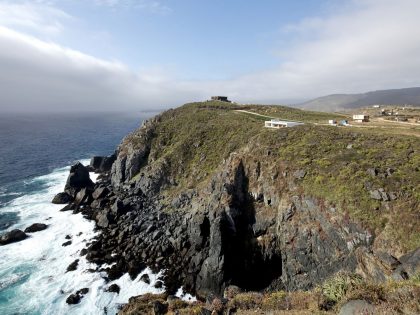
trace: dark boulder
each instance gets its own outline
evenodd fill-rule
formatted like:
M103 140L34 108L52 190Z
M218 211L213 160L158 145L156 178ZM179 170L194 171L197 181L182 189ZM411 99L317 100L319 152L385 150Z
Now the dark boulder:
M27 238L27 234L22 231L18 229L16 229L2 235L0 238L0 245L6 245L12 243L21 241Z
M79 162L77 163L71 167L69 177L68 175L67 181L65 187L65 192L69 194L70 196L75 197L78 191L82 189L83 188L89 187L93 187L94 183L90 180L89 173L88 169Z
M72 244L72 241L70 240L65 242L61 245L64 247L68 246Z
M68 204L64 207L61 209L59 210L62 212L73 210L75 210L75 204L71 203L69 204Z
M103 173L101 172L109 172L111 169L112 165L116 159L116 154L114 154L108 157L98 156L91 157L90 166L95 172Z
M80 259L77 259L71 263L67 268L66 272L68 272L76 270L78 266L79 260Z
M66 204L72 201L73 199L70 195L65 192L61 192L57 194L56 194L52 201L53 204Z
M48 225L41 223L35 223L25 229L24 232L27 233L32 233L40 231L47 229Z
M119 294L120 290L120 288L117 284L113 284L109 286L106 290L107 292L111 292Z
M150 284L150 279L148 274L143 274L140 278L140 280L148 284Z
M71 305L72 304L78 304L83 297L88 293L89 289L88 288L85 288L78 290L76 293L72 294L66 299L66 303Z

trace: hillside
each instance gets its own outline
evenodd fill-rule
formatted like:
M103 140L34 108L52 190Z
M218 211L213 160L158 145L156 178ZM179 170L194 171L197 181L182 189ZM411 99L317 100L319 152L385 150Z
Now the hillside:
M246 291L269 292L263 297L260 292L231 299L236 311L264 307L267 311L288 297L296 302L303 299L319 310L330 310L344 301L344 293L334 298L336 292L322 295L326 303L317 301L316 289L323 285L330 287L338 273L343 275L347 288L359 286L362 291L372 283L387 283L393 279L407 281L383 290L383 297L369 302L379 304L390 298L395 287L409 291L398 300L409 300L418 284L420 253L420 137L399 134L392 128L385 133L374 128L336 127L321 125L324 120L338 118L336 114L305 111L283 107L250 105L246 107L218 102L189 103L179 108L168 110L150 120L124 139L118 149L110 172L105 172L95 186L94 191L84 190L81 196L72 192L76 202L68 206L95 220L102 233L86 250L88 260L108 266L105 270L112 281L128 271L134 279L146 265L156 271L165 270L163 280L167 294L174 294L180 286L203 301L222 295L225 289L235 285ZM276 130L263 128L265 116L303 121L304 125ZM131 315L150 308L151 301L145 296L132 300L122 313ZM166 296L152 297L153 305L167 304Z
M350 109L368 106L377 104L380 105L403 105L407 104L420 106L420 87L412 87L414 88L395 89L375 91L357 94L335 94L317 98L306 102L299 105L301 108L314 110L335 111L346 109Z

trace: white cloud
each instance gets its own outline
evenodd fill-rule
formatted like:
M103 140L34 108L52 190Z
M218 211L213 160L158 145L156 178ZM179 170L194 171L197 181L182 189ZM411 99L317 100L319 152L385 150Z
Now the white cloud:
M420 1L416 0L353 0L350 5L328 17L316 17L304 20L299 23L285 27L283 31L292 32L296 39L282 50L282 56L286 61L274 69L240 78L231 83L231 93L239 92L241 98L258 100L271 99L299 99L319 96L324 94L348 92L356 92L380 89L414 86L420 85L420 40L420 20L417 15L420 10Z
M212 94L225 94L241 102L270 102L296 99L301 100L327 94L358 92L379 89L420 86L420 21L417 15L420 10L420 0L353 0L346 8L324 17L313 17L283 28L283 32L288 32L296 39L281 50L283 62L274 68L224 81L213 81L181 82L161 68L145 70L136 73L120 62L103 60L51 43L40 40L11 29L15 24L9 22L6 27L0 27L0 110L93 110L154 109L178 105L188 101L204 99Z
M171 12L171 8L165 5L161 2L156 0L93 0L97 5L106 6L114 8L120 7L127 8L134 8L146 10L150 12L157 13L165 14Z
M185 90L182 84L178 84L161 75L159 78L148 73L134 73L125 66L118 62L106 61L54 44L45 42L0 26L0 93L0 109L6 111L36 111L41 110L68 111L81 110L100 111L138 109L153 109L167 107L181 103L189 95L193 98L199 96L190 89Z
M13 28L27 31L31 31L42 34L51 35L56 35L63 30L63 26L62 21L72 18L68 14L63 11L48 5L47 2L42 1L33 1L33 3L16 1L12 2L8 1L0 1L0 25Z

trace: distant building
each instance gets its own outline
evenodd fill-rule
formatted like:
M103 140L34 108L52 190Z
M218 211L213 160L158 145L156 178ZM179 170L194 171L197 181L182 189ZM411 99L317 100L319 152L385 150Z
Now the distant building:
M277 129L281 128L299 126L297 125L302 125L305 123L297 122L287 121L283 121L275 119L273 119L269 121L265 121L265 127L269 128L273 128Z
M232 102L230 101L229 101L227 96L212 96L211 99L211 101L217 101L228 102Z
M371 107L376 108L380 108L380 105L374 105Z
M369 122L369 117L368 115L356 114L358 115L353 115L353 120L356 122Z
M347 120L341 120L339 123L340 126L348 126L349 125Z
M335 120L330 120L328 121L329 125L335 125L333 126L337 125L337 121Z

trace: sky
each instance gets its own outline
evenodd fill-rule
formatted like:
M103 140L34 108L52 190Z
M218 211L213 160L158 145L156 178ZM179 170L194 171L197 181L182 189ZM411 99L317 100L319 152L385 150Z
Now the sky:
M177 106L187 102L206 100L212 95L227 95L232 100L243 103L295 104L315 97L337 93L354 93L382 89L420 86L420 0L140 0L0 0L0 112L88 111L99 112L111 111L156 110Z

